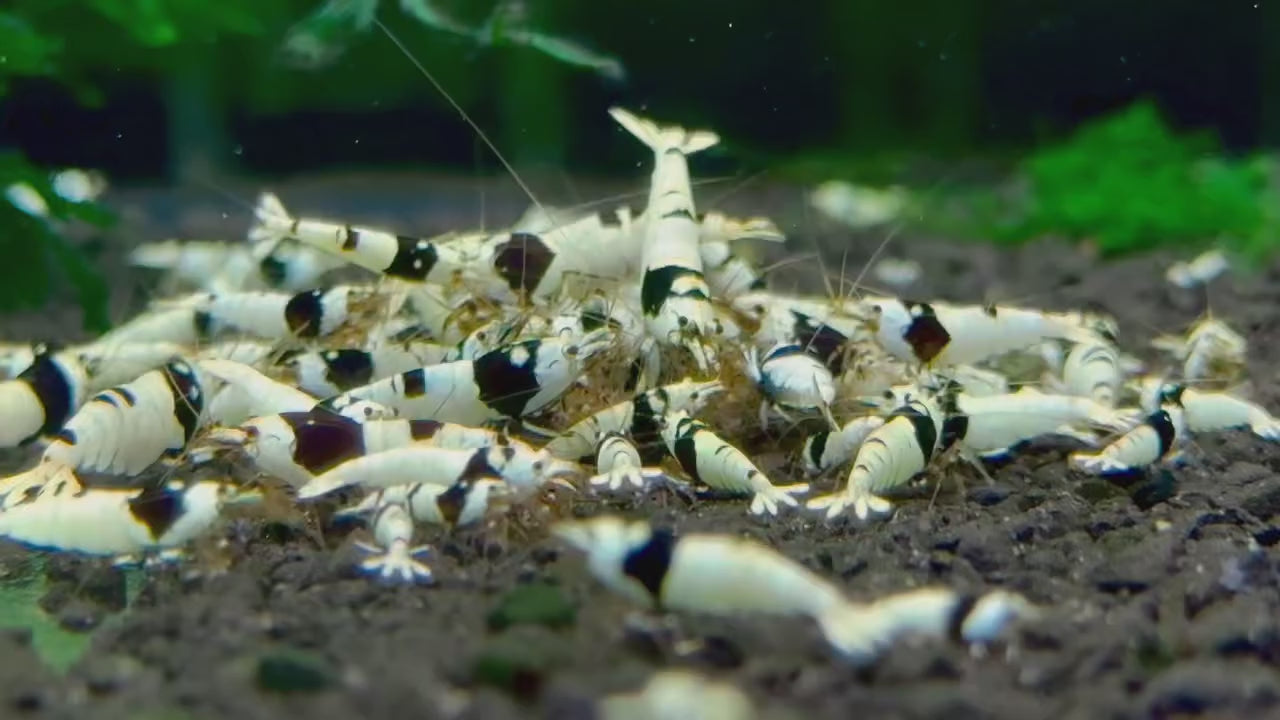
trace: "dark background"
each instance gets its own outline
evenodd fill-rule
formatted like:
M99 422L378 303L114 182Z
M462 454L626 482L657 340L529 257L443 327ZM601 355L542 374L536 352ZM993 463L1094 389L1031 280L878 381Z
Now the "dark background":
M902 0L704 1L541 0L527 4L537 26L620 58L629 73L619 84L521 48L478 48L416 24L387 1L378 13L520 168L545 167L580 173L625 173L637 159L635 142L617 132L604 109L617 102L684 125L713 127L726 139L723 154L759 167L780 167L797 158L818 158L838 169L876 157L912 155L941 159L1012 156L1138 98L1153 97L1175 128L1213 128L1231 151L1273 147L1280 142L1280 41L1280 8L1268 0L990 1ZM362 168L498 172L498 165L445 101L377 28L357 38L334 66L298 71L279 60L279 42L290 25L315 7L309 0L262 0L263 33L208 36L163 49L131 47L115 26L91 13L64 9L50 16L67 30L66 64L102 91L95 108L61 81L17 79L0 109L0 145L17 146L35 163L100 168L115 180L151 182L231 175L273 176ZM481 22L493 4L486 1L444 3L460 16Z

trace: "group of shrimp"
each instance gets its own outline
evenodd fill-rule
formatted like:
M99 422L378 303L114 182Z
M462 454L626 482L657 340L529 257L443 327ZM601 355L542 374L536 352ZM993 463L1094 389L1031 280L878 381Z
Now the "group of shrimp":
M169 556L211 528L225 505L256 502L264 487L282 488L304 506L356 488L366 494L337 514L366 518L372 536L362 568L386 580L416 582L434 578L414 538L417 525L484 526L507 513L539 506L548 493L633 493L671 488L717 500L743 498L754 517L799 510L834 519L848 509L861 521L893 511L886 495L954 456L978 467L1045 435L1067 436L1087 446L1068 461L1085 473L1130 473L1173 458L1191 434L1245 426L1270 441L1280 439L1280 424L1260 406L1201 382L1210 374L1243 366L1245 342L1219 320L1204 321L1185 338L1161 343L1183 366L1176 376L1136 375L1138 364L1117 349L1115 322L1100 315L869 296L837 299L776 293L738 244L744 240L785 241L774 222L696 212L687 158L719 142L715 133L662 125L615 107L611 117L653 153L647 207L597 215L535 209L506 230L417 237L290 214L276 195L262 194L247 243L165 242L137 247L134 264L166 272L166 283L183 289L87 345L11 345L0 354L0 447L41 446L32 468L0 480L0 535L39 548L122 558ZM811 617L842 658L866 662L898 634L923 632L989 643L1010 620L1034 612L1025 598L998 590L976 598L932 587L866 604L851 602L835 586L773 550L723 535L676 536L664 529L606 516L556 525L555 535L587 554L589 568L606 586L640 603L673 611L795 614ZM843 489L806 499L809 482L774 484L745 444L762 432L785 438L794 425L807 429L794 454L811 479L848 467ZM745 393L759 401L759 428L715 413L722 395ZM252 484L218 468L226 457L247 459L258 471ZM1000 373L1015 354L1038 360L1035 378Z

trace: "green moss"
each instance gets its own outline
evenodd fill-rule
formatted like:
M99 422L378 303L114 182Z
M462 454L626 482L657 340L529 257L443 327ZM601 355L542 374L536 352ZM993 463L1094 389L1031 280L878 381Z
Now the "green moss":
M0 266L0 311L42 308L49 299L58 280L65 282L75 294L83 312L83 323L87 331L101 332L109 327L106 281L85 252L62 236L62 226L67 223L84 223L101 228L111 224L115 219L100 206L92 203L75 203L64 200L53 191L48 174L32 167L15 154L0 154L0 192L17 184L24 184L39 194L48 207L48 217L33 216L21 210L4 197L0 195L0 252L6 260Z
M0 628L21 628L31 630L32 645L37 654L48 667L58 673L65 673L88 649L93 633L71 632L62 627L57 617L45 612L40 606L39 601L49 589L42 558L25 556L19 563L5 567L6 573L0 581ZM131 599L136 596L143 576L139 569L125 570L127 595ZM119 621L123 613L108 618L98 629Z
M1221 239L1239 249L1253 252L1275 227L1269 187L1269 163L1261 158L1230 158L1219 155L1216 138L1204 133L1174 134L1151 102L1139 102L1120 112L1085 125L1066 141L1034 153L1021 166L1031 186L1025 216L996 234L999 239L1016 242L1047 233L1064 234L1077 238L1091 238L1106 256L1162 245L1205 246Z
M573 625L576 618L576 609L558 586L544 583L535 583L518 586L505 594L497 606L488 616L488 624L491 630L503 630L513 625L527 624L542 625L552 628L561 628Z

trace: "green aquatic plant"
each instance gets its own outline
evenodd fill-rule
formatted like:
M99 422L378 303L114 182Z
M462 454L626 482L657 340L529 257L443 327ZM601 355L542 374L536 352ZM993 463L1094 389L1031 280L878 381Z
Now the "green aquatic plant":
M56 618L41 607L40 600L49 591L51 583L46 573L44 560L37 557L23 560L15 566L6 568L7 574L0 578L0 628L14 628L28 630L31 634L31 643L38 657L54 672L65 673L89 648L94 633L68 630ZM140 589L143 575L139 569L125 570L126 613ZM107 617L98 629L120 621L125 613L115 613Z
M55 280L61 277L74 291L83 314L83 324L86 330L101 332L109 327L107 304L108 289L104 279L84 250L65 236L65 229L75 223L104 229L114 221L113 216L96 203L67 200L55 191L49 174L30 165L15 153L0 155L0 225L0 252L6 260L0 267L0 310L39 309L51 298Z
M1103 254L1112 255L1163 245L1201 247L1222 240L1242 250L1257 251L1274 229L1274 217L1266 209L1276 201L1269 196L1269 164L1259 158L1232 159L1221 155L1216 138L1206 132L1177 134L1164 122L1154 104L1144 101L1080 127L1069 139L1031 154L1020 166L1030 184L1023 216L996 232L998 239L1015 242L1050 233L1092 239Z
M13 0L0 11L0 101L18 79L36 77L53 79L72 91L82 103L93 104L101 99L94 82L87 79L106 57L117 61L131 52L154 53L159 66L222 33L255 35L264 31L255 0L80 0ZM41 308L50 298L60 278L72 288L82 309L84 329L99 333L109 326L106 282L81 245L68 239L68 230L78 226L108 227L114 219L98 204L63 199L53 188L50 170L35 167L17 152L0 153L0 249L6 261L0 267L0 311ZM89 38L111 37L109 42L86 41L84 32L95 32ZM100 22L115 26L119 33L102 31Z

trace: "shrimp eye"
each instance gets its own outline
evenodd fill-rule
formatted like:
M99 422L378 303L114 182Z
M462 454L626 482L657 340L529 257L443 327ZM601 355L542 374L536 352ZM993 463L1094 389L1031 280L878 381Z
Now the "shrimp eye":
M371 407L366 407L364 410L364 414L366 418L371 418L374 414L374 409Z
M763 315L765 311L765 306L762 304L757 304L752 307L754 312L758 314Z
M886 390L883 394L884 398L890 400L894 399L894 393L890 390Z
M534 472L539 474L543 471L544 467L544 463L541 461L536 461L532 464L532 468Z
M680 316L677 321L678 325L682 328L686 327L689 323L689 319L684 316Z
M579 352L579 348L575 345L570 345L565 348L564 352L566 356L571 357L576 357Z
M882 306L878 304L872 306L872 311L877 314L884 312Z

